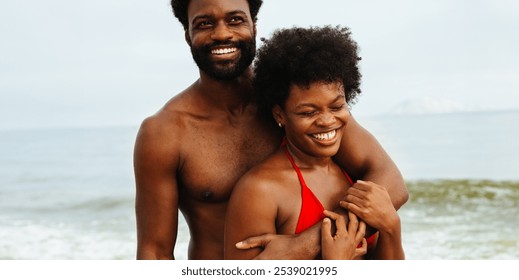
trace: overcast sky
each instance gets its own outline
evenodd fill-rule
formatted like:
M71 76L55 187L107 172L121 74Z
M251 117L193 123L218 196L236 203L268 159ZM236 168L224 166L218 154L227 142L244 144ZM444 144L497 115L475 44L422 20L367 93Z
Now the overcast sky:
M192 83L199 75L183 37L183 29L174 16L167 0L40 0L3 0L0 9L0 129L19 128L74 127L109 125L139 125L142 119L158 110L166 101ZM519 108L519 0L436 0L354 1L264 0L258 23L258 37L267 37L277 28L294 26L341 25L350 27L354 38L361 48L362 94L352 111L358 116L382 114L401 109L403 104L415 107L424 102L456 109L483 109L502 110Z

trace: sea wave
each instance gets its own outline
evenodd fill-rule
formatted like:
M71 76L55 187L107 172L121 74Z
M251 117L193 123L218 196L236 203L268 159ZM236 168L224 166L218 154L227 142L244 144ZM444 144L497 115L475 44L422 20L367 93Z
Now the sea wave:
M410 195L410 199L399 211L402 220L403 232L403 240L408 258L413 259L446 259L450 260L469 259L519 259L519 238L516 233L519 229L519 182L511 181L467 180L429 180L407 182Z
M511 181L469 180L417 180L406 182L410 193L410 199L399 211L402 222L404 248L408 259L519 259L519 238L516 233L519 229L519 182ZM57 193L51 192L37 203L31 203L31 208L21 207L15 202L0 204L0 259L135 259L136 237L134 202L134 196L130 194L110 195L79 194L71 191L62 193L62 203L57 203ZM179 214L179 229L175 254L178 259L186 259L189 240L189 229ZM14 198L19 201L24 195Z
M449 202L473 202L481 200L515 203L519 203L519 182L515 181L472 180L468 179L462 180L419 180L409 181L406 183L410 193L410 202L421 202L436 203L440 202L444 203Z

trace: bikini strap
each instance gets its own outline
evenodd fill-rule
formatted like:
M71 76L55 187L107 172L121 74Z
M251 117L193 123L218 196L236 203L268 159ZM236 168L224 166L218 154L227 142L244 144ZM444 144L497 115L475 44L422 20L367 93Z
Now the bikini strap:
M286 138L284 138L282 143L281 145L284 149L285 153L287 157L291 163L298 176L299 180L301 184L302 185L306 186L304 179L300 170L295 163L294 159L293 158L290 154L287 147L286 142ZM344 175L351 185L355 184L354 183L350 176L348 175L346 171L341 168L341 170Z
M348 175L346 171L341 168L341 170L346 178L349 182L352 186L354 183L350 176Z
M283 145L284 150L287 157L292 165L298 176L299 181L301 185L301 187L307 187L301 172L300 170L295 163L294 159L293 158L290 154L287 147L286 142L284 142Z

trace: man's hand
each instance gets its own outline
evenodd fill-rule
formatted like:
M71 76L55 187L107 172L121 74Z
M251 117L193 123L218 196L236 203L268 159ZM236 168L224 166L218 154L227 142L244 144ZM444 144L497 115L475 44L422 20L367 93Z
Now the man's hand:
M380 231L389 231L399 222L399 218L393 205L387 190L383 187L372 182L368 182L359 180L352 186L348 189L345 201L341 201L340 205L357 216L371 226Z
M321 239L322 257L326 260L336 259L337 260L341 259L345 260L358 259L367 253L367 243L365 238L364 238L366 227L365 223L358 220L356 216L352 213L348 213L349 220L347 227L344 217L333 212L325 210L324 213L328 218L324 218L321 230ZM333 220L336 226L336 230L335 235L332 235L332 224L331 220ZM357 247L357 246L362 243L362 247Z
M241 249L247 249L256 248L260 247L265 249L254 259L260 260L262 259L269 260L277 259L280 260L287 260L300 259L298 254L294 254L294 250L297 246L293 245L296 244L298 235L287 235L267 234L262 235L248 238L236 244L236 248Z

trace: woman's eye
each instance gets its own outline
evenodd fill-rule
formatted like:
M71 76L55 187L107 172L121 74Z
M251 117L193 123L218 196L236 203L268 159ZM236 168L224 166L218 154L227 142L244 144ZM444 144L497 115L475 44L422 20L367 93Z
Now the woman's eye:
M316 114L316 111L306 111L304 112L300 112L299 115L307 117L312 116Z
M331 109L334 111L338 111L342 110L345 106L345 104L340 104L342 105L333 106Z

